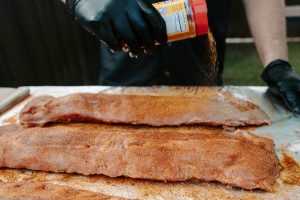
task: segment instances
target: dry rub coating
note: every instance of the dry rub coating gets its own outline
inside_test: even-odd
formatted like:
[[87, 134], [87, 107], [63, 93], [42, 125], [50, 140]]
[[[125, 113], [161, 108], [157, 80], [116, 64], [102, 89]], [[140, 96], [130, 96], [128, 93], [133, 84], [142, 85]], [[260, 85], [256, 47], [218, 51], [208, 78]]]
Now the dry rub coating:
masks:
[[257, 188], [272, 191], [280, 170], [280, 165], [274, 151], [274, 145], [272, 141], [256, 136], [245, 131], [239, 130], [233, 133], [219, 129], [204, 127], [168, 127], [158, 128], [138, 126], [125, 126], [98, 124], [70, 124], [45, 127], [24, 128], [17, 125], [6, 126], [0, 127], [0, 167], [17, 168], [23, 168], [46, 171], [74, 173], [78, 173], [86, 175], [95, 174], [102, 174], [112, 177], [124, 176], [134, 178], [167, 181], [182, 181], [194, 179], [209, 181], [217, 181], [228, 185], [250, 190]]
[[256, 125], [271, 124], [268, 116], [258, 107], [252, 103], [229, 96], [212, 89], [213, 90], [203, 90], [201, 95], [190, 96], [186, 95], [171, 95], [135, 94], [109, 94], [101, 93], [95, 94], [83, 93], [79, 93], [56, 98], [49, 96], [43, 96], [35, 98], [25, 106], [20, 115], [20, 123], [27, 126], [42, 126], [48, 123], [55, 122], [102, 122], [115, 123], [138, 124], [145, 124], [153, 126], [192, 124], [201, 124], [213, 126], [224, 126], [233, 127], [249, 125]]
[[108, 196], [102, 194], [79, 190], [72, 188], [64, 186], [59, 186], [51, 184], [45, 183], [34, 183], [28, 182], [16, 184], [6, 183], [0, 182], [0, 199], [3, 200], [57, 200], [81, 200], [85, 199], [90, 200], [125, 200], [124, 198], [120, 198]]

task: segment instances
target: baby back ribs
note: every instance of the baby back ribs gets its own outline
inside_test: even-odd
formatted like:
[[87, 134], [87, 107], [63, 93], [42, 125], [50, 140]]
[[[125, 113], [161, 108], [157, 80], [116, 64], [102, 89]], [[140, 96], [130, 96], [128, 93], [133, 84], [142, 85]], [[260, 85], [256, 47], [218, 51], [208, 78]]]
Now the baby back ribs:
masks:
[[58, 172], [77, 173], [86, 175], [101, 174], [113, 177], [124, 176], [134, 178], [167, 181], [182, 181], [194, 179], [208, 181], [218, 181], [224, 184], [249, 190], [257, 188], [272, 191], [280, 170], [280, 165], [274, 151], [274, 143], [270, 140], [259, 137], [245, 131], [238, 130], [234, 132], [230, 132], [220, 129], [195, 126], [185, 127], [163, 127], [159, 128], [139, 126], [130, 126], [99, 124], [81, 124], [64, 124], [41, 127], [26, 128], [16, 125], [4, 126], [0, 127], [0, 167], [17, 168], [25, 168], [35, 170]]
[[138, 124], [145, 124], [155, 126], [193, 124], [200, 124], [214, 126], [222, 126], [235, 127], [249, 125], [256, 125], [271, 124], [268, 116], [257, 106], [249, 102], [235, 98], [222, 95], [215, 90], [205, 90], [203, 94], [195, 96], [173, 95], [125, 94], [108, 94], [100, 93], [96, 94], [86, 93], [79, 93], [56, 98], [49, 96], [43, 96], [35, 98], [25, 106], [21, 113], [19, 118], [21, 123], [26, 126], [42, 126], [48, 123], [57, 122], [102, 122], [115, 123]]

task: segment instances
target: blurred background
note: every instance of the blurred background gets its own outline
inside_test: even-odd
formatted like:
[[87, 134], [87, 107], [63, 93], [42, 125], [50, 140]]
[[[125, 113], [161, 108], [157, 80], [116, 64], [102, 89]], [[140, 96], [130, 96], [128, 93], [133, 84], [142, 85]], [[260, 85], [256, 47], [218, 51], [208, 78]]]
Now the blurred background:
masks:
[[[0, 22], [1, 26], [0, 35], [0, 87], [14, 87], [26, 85], [94, 85], [97, 83], [99, 54], [98, 41], [75, 22], [66, 10], [63, 4], [58, 0], [28, 0], [24, 1], [16, 0], [1, 0], [0, 15]], [[224, 76], [224, 83], [227, 85], [263, 85], [260, 76], [262, 69], [250, 35], [243, 8], [242, 1], [233, 1], [231, 12], [231, 21], [228, 35], [227, 54]], [[290, 62], [299, 73], [300, 71], [300, 15], [299, 8], [300, 4], [299, 0], [286, 0], [288, 7], [286, 13], [287, 17], [289, 44]]]

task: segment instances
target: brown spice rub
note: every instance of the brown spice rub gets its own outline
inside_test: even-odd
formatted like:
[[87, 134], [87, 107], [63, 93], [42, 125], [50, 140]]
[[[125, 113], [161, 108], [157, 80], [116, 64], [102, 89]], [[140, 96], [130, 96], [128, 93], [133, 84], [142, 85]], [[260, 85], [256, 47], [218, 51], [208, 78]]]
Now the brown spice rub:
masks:
[[13, 117], [9, 117], [9, 118], [4, 120], [4, 123], [11, 124], [17, 124], [17, 116], [11, 116]]
[[209, 181], [217, 181], [225, 184], [250, 190], [257, 188], [272, 191], [280, 169], [279, 162], [274, 152], [274, 145], [272, 141], [239, 130], [233, 133], [218, 129], [205, 127], [168, 127], [158, 128], [135, 126], [125, 126], [94, 124], [71, 124], [46, 127], [24, 128], [16, 125], [0, 127], [0, 167], [17, 168], [23, 168], [46, 171], [74, 173], [78, 173], [86, 175], [95, 174], [102, 174], [112, 177], [124, 176], [134, 178], [167, 181], [182, 181], [194, 179]]
[[45, 183], [34, 183], [26, 182], [15, 184], [0, 182], [0, 199], [3, 200], [32, 199], [30, 200], [51, 200], [55, 199], [64, 200], [80, 200], [84, 199], [93, 200], [122, 200], [125, 198], [120, 198], [107, 196], [102, 194], [85, 191], [72, 188], [68, 187], [51, 184]]
[[281, 178], [285, 184], [292, 185], [300, 185], [300, 165], [291, 157], [285, 153], [283, 155], [283, 159], [281, 160], [281, 164], [283, 168], [281, 175]]
[[56, 98], [49, 96], [43, 96], [34, 99], [25, 106], [20, 115], [20, 123], [27, 126], [41, 126], [53, 122], [102, 122], [115, 123], [138, 124], [145, 124], [155, 126], [173, 125], [194, 124], [201, 124], [213, 126], [220, 126], [235, 127], [249, 125], [259, 125], [270, 124], [270, 120], [266, 114], [254, 104], [219, 93], [218, 89], [202, 90], [201, 95], [194, 96], [174, 95], [158, 95], [136, 94], [108, 94], [100, 93], [96, 94], [86, 93], [79, 93]]
[[[128, 199], [177, 199], [181, 197], [188, 199], [206, 199], [213, 200], [226, 199], [230, 200], [243, 199], [261, 199], [260, 195], [276, 195], [276, 193], [264, 192], [259, 191], [261, 190], [249, 191], [241, 190], [237, 188], [233, 188], [214, 182], [195, 181], [177, 182], [169, 182], [153, 181], [138, 179], [127, 178], [125, 177], [112, 178], [102, 175], [98, 175], [86, 176], [77, 174], [53, 173], [20, 169], [0, 169], [0, 182], [8, 183], [12, 185], [25, 185], [26, 183], [43, 184], [50, 184], [59, 187], [66, 187], [81, 191], [85, 191], [99, 194], [99, 196], [105, 195], [108, 196], [120, 197]], [[277, 193], [277, 183], [276, 185], [276, 191]]]

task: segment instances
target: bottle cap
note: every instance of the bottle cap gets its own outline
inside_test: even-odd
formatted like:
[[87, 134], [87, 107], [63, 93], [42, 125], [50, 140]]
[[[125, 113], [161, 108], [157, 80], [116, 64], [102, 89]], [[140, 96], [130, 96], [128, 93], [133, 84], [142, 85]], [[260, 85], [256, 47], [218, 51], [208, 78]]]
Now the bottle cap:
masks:
[[190, 0], [191, 2], [192, 7], [194, 15], [194, 18], [196, 26], [196, 34], [197, 36], [207, 34], [209, 29], [208, 26], [208, 17], [207, 15], [208, 11], [207, 7], [206, 0]]

